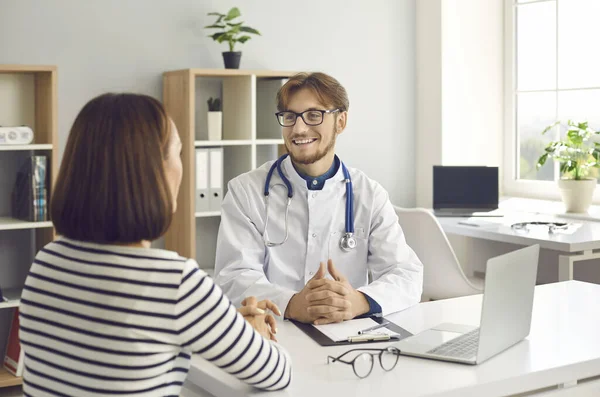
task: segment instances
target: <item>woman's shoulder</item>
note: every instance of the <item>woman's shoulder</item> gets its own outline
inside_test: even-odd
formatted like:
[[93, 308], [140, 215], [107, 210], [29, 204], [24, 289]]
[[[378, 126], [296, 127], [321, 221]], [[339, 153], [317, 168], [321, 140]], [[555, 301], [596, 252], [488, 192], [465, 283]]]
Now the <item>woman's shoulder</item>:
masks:
[[187, 266], [192, 265], [198, 266], [195, 260], [181, 256], [177, 252], [159, 248], [148, 247], [150, 248], [128, 246], [112, 244], [102, 244], [71, 239], [62, 236], [49, 243], [40, 250], [36, 256], [37, 258], [49, 255], [53, 257], [82, 262], [87, 262], [94, 261], [102, 263], [111, 263], [122, 266], [126, 266], [134, 268], [142, 267], [149, 270], [154, 269], [158, 271], [165, 270], [181, 271]]

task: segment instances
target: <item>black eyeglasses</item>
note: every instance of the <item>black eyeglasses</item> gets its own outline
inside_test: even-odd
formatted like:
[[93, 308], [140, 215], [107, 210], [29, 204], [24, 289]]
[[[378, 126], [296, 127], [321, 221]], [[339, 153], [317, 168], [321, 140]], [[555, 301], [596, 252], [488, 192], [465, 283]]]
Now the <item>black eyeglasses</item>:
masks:
[[[401, 350], [391, 347], [384, 349], [353, 349], [348, 351], [337, 357], [328, 356], [328, 364], [332, 362], [340, 362], [345, 364], [352, 365], [355, 375], [360, 378], [366, 378], [372, 371], [375, 356], [378, 356], [381, 367], [386, 371], [391, 371], [396, 366]], [[354, 359], [350, 361], [342, 359], [343, 357], [352, 352], [359, 352]]]
[[338, 112], [341, 109], [323, 110], [315, 110], [313, 109], [298, 113], [290, 111], [282, 111], [275, 114], [280, 125], [284, 127], [290, 127], [295, 125], [298, 117], [301, 117], [305, 124], [311, 126], [316, 126], [322, 124], [323, 120], [325, 114]]

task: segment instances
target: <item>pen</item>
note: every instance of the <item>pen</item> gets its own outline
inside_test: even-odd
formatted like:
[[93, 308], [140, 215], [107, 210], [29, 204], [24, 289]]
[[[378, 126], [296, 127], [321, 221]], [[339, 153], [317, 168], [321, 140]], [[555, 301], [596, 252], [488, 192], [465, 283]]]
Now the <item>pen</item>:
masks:
[[476, 224], [462, 221], [459, 221], [458, 224], [463, 225], [477, 227], [480, 225]]
[[366, 335], [348, 337], [348, 342], [359, 342], [376, 341], [391, 340], [395, 340], [399, 338], [396, 336], [391, 336], [386, 334], [378, 335], [374, 334], [368, 335], [370, 334], [364, 334]]
[[358, 335], [361, 335], [367, 332], [375, 330], [386, 326], [390, 324], [390, 322], [388, 321], [383, 323], [382, 323], [372, 327], [362, 330], [358, 331]]

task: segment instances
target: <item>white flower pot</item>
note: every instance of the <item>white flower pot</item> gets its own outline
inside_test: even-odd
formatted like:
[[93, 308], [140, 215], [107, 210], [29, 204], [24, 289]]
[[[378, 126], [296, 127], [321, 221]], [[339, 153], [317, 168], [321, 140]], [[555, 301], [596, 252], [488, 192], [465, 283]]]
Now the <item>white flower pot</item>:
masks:
[[591, 204], [595, 187], [597, 183], [597, 179], [585, 179], [581, 180], [567, 179], [559, 179], [558, 184], [562, 199], [565, 205], [566, 212], [572, 212], [576, 213], [587, 212], [587, 211]]
[[209, 111], [207, 119], [208, 129], [208, 140], [222, 140], [222, 111]]

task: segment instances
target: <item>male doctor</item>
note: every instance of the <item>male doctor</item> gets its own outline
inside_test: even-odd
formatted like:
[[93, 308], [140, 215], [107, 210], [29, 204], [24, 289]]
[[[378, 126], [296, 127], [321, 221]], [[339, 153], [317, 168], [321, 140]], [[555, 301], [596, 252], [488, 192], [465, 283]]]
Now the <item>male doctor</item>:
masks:
[[[257, 169], [239, 176], [229, 182], [227, 194], [223, 201], [220, 227], [217, 242], [215, 280], [236, 306], [247, 296], [271, 300], [285, 313], [285, 317], [308, 323], [323, 324], [372, 315], [384, 315], [404, 309], [419, 302], [422, 291], [423, 266], [413, 251], [407, 244], [393, 207], [383, 187], [360, 171], [347, 166], [334, 153], [336, 138], [346, 127], [349, 103], [346, 91], [335, 78], [322, 73], [300, 73], [290, 78], [277, 94], [277, 119], [283, 128], [283, 138], [289, 156], [265, 164]], [[369, 284], [369, 272], [373, 280]]]

